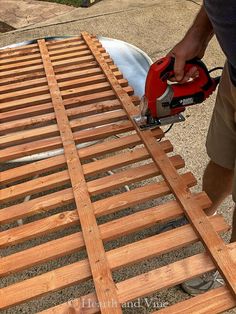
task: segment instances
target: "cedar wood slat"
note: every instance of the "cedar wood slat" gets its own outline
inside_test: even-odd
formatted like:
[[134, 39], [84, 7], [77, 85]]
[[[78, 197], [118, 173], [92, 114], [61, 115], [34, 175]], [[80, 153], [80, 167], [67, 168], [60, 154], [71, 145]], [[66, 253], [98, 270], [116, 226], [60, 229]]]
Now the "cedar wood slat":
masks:
[[[50, 291], [55, 291], [69, 285], [82, 282], [92, 276], [90, 269], [92, 265], [86, 260], [82, 260], [74, 263], [18, 283], [9, 286], [0, 290], [0, 308], [4, 309], [13, 304], [17, 304], [36, 297], [41, 296]], [[199, 239], [189, 224], [173, 230], [157, 235], [108, 251], [106, 254], [109, 266], [113, 271], [123, 266], [136, 263], [148, 258], [160, 255], [174, 249], [180, 248], [195, 242]], [[154, 274], [153, 278], [143, 274], [123, 281], [116, 284], [120, 303], [124, 303], [137, 297], [145, 295], [147, 290], [149, 294], [154, 291], [170, 285], [170, 283], [180, 280], [178, 274], [173, 274], [168, 269], [175, 264], [179, 270], [181, 280], [186, 279], [193, 274], [198, 275], [205, 271], [209, 271], [215, 268], [209, 256], [205, 266], [207, 268], [204, 270], [202, 261], [206, 254], [199, 254], [189, 258], [196, 266], [191, 274], [184, 269], [183, 265], [183, 260], [160, 268], [149, 272]], [[227, 225], [222, 226], [220, 217], [211, 217], [211, 220], [218, 220], [218, 224], [212, 224], [217, 231], [224, 231]], [[157, 273], [160, 277], [161, 272], [163, 281], [157, 280]], [[110, 306], [107, 310], [111, 313], [115, 311]], [[11, 299], [14, 294], [14, 300]]]
[[221, 313], [224, 311], [229, 310], [236, 307], [236, 302], [232, 295], [226, 287], [222, 286], [223, 287], [216, 288], [206, 292], [197, 296], [170, 306], [166, 308], [162, 309], [158, 311], [152, 312], [152, 314], [178, 314], [187, 313], [187, 311], [191, 311], [191, 314], [210, 314], [208, 313], [214, 314]]
[[[47, 138], [59, 135], [59, 130], [57, 124], [53, 124], [48, 126], [36, 128], [34, 129], [21, 131], [16, 133], [11, 134], [2, 136], [0, 140], [0, 147], [2, 148], [27, 142], [33, 141], [38, 138]], [[70, 126], [73, 131], [77, 131], [84, 128], [89, 128], [101, 125], [112, 123], [116, 121], [123, 121], [127, 119], [126, 114], [122, 108], [117, 110], [103, 113], [95, 115], [82, 118], [77, 118], [70, 121]]]
[[[39, 161], [29, 164], [17, 167], [17, 169], [11, 169], [1, 172], [1, 183], [4, 184], [8, 183], [39, 174], [43, 174], [45, 172], [59, 168], [65, 165], [65, 159], [64, 155], [58, 155], [60, 156], [53, 157]], [[146, 148], [138, 148], [133, 151], [126, 152], [122, 154], [118, 154], [114, 156], [106, 158], [106, 163], [102, 160], [97, 160], [88, 164], [83, 165], [84, 170], [86, 173], [95, 174], [100, 171], [111, 170], [116, 167], [126, 165], [133, 162], [140, 161], [149, 157]], [[161, 144], [164, 148], [165, 152], [171, 152], [173, 147], [169, 141], [162, 141]]]
[[[150, 163], [145, 165], [127, 169], [121, 172], [116, 173], [111, 176], [107, 176], [87, 182], [87, 188], [90, 195], [95, 195], [121, 187], [125, 185], [137, 182], [152, 177], [157, 176], [161, 173], [154, 163]], [[58, 173], [54, 173], [46, 176], [33, 179], [24, 183], [18, 184], [2, 190], [0, 197], [0, 204], [6, 202], [12, 201], [25, 196], [49, 190], [59, 186], [62, 186], [70, 182], [70, 178], [69, 174], [67, 170]], [[171, 161], [176, 168], [178, 169], [184, 166], [184, 162], [182, 158], [178, 155], [176, 156], [171, 156]], [[87, 174], [84, 170], [84, 168], [82, 165], [83, 172], [85, 176], [89, 175], [90, 169], [87, 168]]]
[[[137, 103], [138, 99], [126, 94], [132, 95], [133, 91], [116, 67], [97, 39], [84, 33], [81, 37], [50, 42], [39, 41], [41, 46], [39, 50], [37, 44], [0, 52], [3, 61], [0, 66], [2, 76], [0, 83], [1, 101], [5, 102], [2, 107], [0, 133], [19, 132], [1, 138], [1, 146], [10, 146], [1, 150], [1, 160], [5, 161], [35, 153], [63, 147], [58, 127], [48, 124], [57, 122], [71, 136], [71, 127], [74, 131], [74, 139], [66, 144], [66, 157], [61, 155], [3, 172], [3, 183], [17, 183], [4, 189], [4, 200], [11, 200], [68, 183], [71, 176], [75, 186], [82, 172], [88, 178], [93, 175], [144, 160], [152, 156], [155, 162], [136, 168], [123, 170], [108, 177], [104, 177], [87, 182], [81, 177], [84, 196], [90, 207], [89, 215], [96, 227], [96, 218], [116, 212], [174, 192], [177, 199], [100, 225], [95, 231], [101, 235], [100, 254], [103, 249], [102, 241], [108, 241], [144, 229], [157, 223], [183, 216], [190, 205], [194, 204], [197, 215], [192, 215], [194, 228], [189, 225], [118, 248], [102, 254], [104, 270], [111, 279], [111, 270], [158, 255], [200, 240], [202, 229], [195, 225], [200, 221], [206, 227], [205, 238], [208, 233], [208, 225], [214, 241], [217, 233], [228, 228], [221, 217], [212, 217], [207, 222], [201, 209], [210, 207], [210, 201], [204, 193], [196, 195], [189, 193], [187, 188], [197, 183], [190, 172], [179, 176], [168, 160], [172, 161], [177, 168], [184, 166], [179, 156], [167, 157], [166, 153], [173, 150], [169, 142], [162, 142], [159, 146], [153, 139], [162, 137], [163, 133], [158, 129], [140, 133], [130, 117], [139, 112], [131, 102]], [[208, 254], [203, 253], [115, 284], [110, 281], [112, 293], [116, 297], [117, 305], [171, 286], [215, 268]], [[88, 260], [83, 260], [9, 286], [0, 290], [0, 295], [4, 294], [5, 299], [0, 297], [0, 306], [8, 307], [85, 280], [92, 276]], [[28, 268], [81, 250], [88, 246], [88, 239], [84, 243], [81, 231], [2, 258], [0, 266], [0, 276], [17, 272]], [[16, 244], [76, 225], [80, 223], [77, 210], [69, 210], [1, 232], [0, 245], [4, 247]], [[67, 188], [61, 191], [37, 197], [24, 203], [9, 206], [0, 210], [0, 223], [6, 223], [43, 212], [48, 212], [60, 206], [74, 203], [74, 193], [81, 197], [80, 191]], [[175, 313], [180, 313], [180, 308], [187, 309], [192, 308], [195, 314], [200, 308], [204, 314], [209, 309], [214, 313], [221, 312], [235, 306], [235, 300], [228, 289], [225, 287], [196, 298], [188, 300], [163, 310], [163, 314], [171, 310]], [[166, 180], [135, 188], [130, 191], [100, 199], [90, 204], [90, 197], [161, 173]], [[41, 312], [47, 314], [81, 310], [85, 313], [97, 313], [97, 309], [83, 307], [84, 301], [98, 301], [95, 294], [90, 294]], [[95, 140], [106, 139], [108, 136], [135, 130], [135, 133], [76, 150], [75, 144]], [[220, 241], [219, 249], [223, 248], [224, 255], [232, 258], [231, 263], [236, 261], [236, 248], [233, 244], [226, 246]], [[112, 152], [117, 154], [79, 166], [81, 172], [78, 171], [77, 162], [96, 157]], [[31, 176], [45, 174], [51, 170], [60, 172], [32, 180]], [[128, 152], [122, 152], [123, 148], [130, 148], [141, 143], [145, 146]], [[45, 68], [53, 97], [42, 94], [49, 93], [44, 72]], [[96, 267], [95, 255], [91, 254], [93, 243], [89, 242], [90, 248], [89, 258]], [[120, 308], [101, 309], [104, 313], [121, 312]], [[100, 284], [94, 280], [100, 301], [106, 292], [99, 293]], [[83, 128], [113, 122], [92, 130], [85, 130]], [[54, 114], [51, 99], [61, 108]], [[47, 52], [43, 56], [44, 67], [39, 57], [42, 47]], [[214, 262], [222, 261], [213, 248]], [[61, 171], [60, 167], [66, 166], [66, 160], [71, 171]], [[219, 244], [219, 236], [216, 242], [209, 241], [205, 246]], [[24, 128], [35, 126], [30, 135]], [[230, 284], [236, 279], [226, 274]], [[31, 180], [21, 184], [16, 180], [27, 179]], [[86, 226], [82, 217], [82, 228], [84, 233]], [[131, 121], [119, 121], [127, 116]], [[45, 126], [36, 128], [42, 122], [46, 122]], [[73, 156], [71, 161], [68, 153], [67, 148]], [[186, 274], [186, 267], [192, 270]], [[121, 110], [123, 106], [127, 115]], [[37, 139], [41, 130], [41, 138]], [[36, 64], [42, 64], [39, 69]], [[161, 276], [163, 280], [157, 280]]]
[[[78, 232], [71, 235], [63, 237], [11, 255], [1, 258], [0, 271], [0, 277], [8, 274], [13, 273], [44, 262], [50, 260], [84, 249], [84, 244], [82, 232]], [[103, 241], [108, 241], [149, 227], [157, 223], [162, 223], [171, 219], [177, 218], [184, 214], [176, 201], [169, 201], [167, 203], [153, 207], [107, 223], [100, 225], [100, 230]], [[39, 234], [44, 234], [42, 231], [42, 225], [44, 225], [44, 233], [46, 229], [51, 230], [50, 228], [49, 219], [55, 226], [55, 221], [49, 217], [26, 225], [30, 226], [28, 233], [34, 232], [33, 236], [28, 235], [27, 239], [32, 238]], [[69, 216], [71, 220], [65, 221], [67, 219], [61, 215], [57, 221], [57, 227], [61, 222], [61, 225], [66, 226], [73, 222], [79, 223], [79, 218], [76, 210], [62, 214]], [[210, 204], [208, 197], [203, 193], [195, 195], [195, 200], [200, 203], [202, 208], [209, 208]], [[18, 230], [27, 229], [26, 226], [19, 226]], [[224, 225], [223, 220], [220, 225]], [[229, 227], [225, 226], [225, 230]]]
[[[134, 206], [141, 203], [151, 199], [167, 195], [171, 192], [170, 191], [164, 180], [161, 182], [152, 184], [142, 187], [123, 193], [120, 195], [115, 195], [105, 199], [99, 200], [93, 203], [94, 204], [95, 214], [98, 217], [121, 210], [130, 206]], [[62, 194], [61, 191], [52, 193], [52, 194], [40, 197], [31, 200], [20, 204], [11, 206], [1, 210], [0, 213], [0, 221], [4, 222], [7, 221], [22, 218], [46, 211], [49, 211], [59, 206], [67, 205], [73, 203], [73, 196], [72, 189], [70, 188], [62, 191], [64, 192]], [[188, 186], [193, 186], [196, 184], [196, 180], [191, 173], [187, 173], [182, 176]]]
[[[109, 100], [111, 101], [99, 102], [92, 104], [81, 106], [80, 108], [68, 109], [67, 110], [68, 117], [73, 118], [81, 117], [93, 114], [120, 109], [121, 109], [121, 104], [116, 100]], [[0, 126], [0, 132], [4, 134], [8, 132], [13, 132], [21, 130], [28, 126], [30, 126], [38, 124], [44, 122], [50, 122], [55, 121], [55, 115], [52, 111], [52, 113], [46, 113], [43, 115], [41, 115], [25, 118], [18, 120], [2, 123]]]
[[[51, 100], [50, 97], [49, 92], [46, 87], [43, 88], [44, 92], [41, 91], [43, 87], [39, 87], [34, 89], [40, 92], [36, 92], [36, 95], [32, 94], [27, 95], [27, 98], [9, 100], [1, 105], [1, 110], [4, 111], [10, 110], [14, 110], [32, 105], [37, 104], [48, 102]], [[74, 97], [78, 97], [86, 95], [88, 95], [105, 91], [110, 90], [110, 85], [106, 82], [102, 83], [99, 83], [91, 85], [87, 87], [82, 87], [74, 89], [70, 89], [62, 91], [62, 96], [66, 99]], [[128, 93], [133, 93], [133, 89], [129, 86], [127, 86], [127, 81], [123, 79], [120, 80], [120, 81], [122, 85], [127, 92]]]
[[[25, 71], [27, 72], [22, 74], [22, 70], [15, 73], [14, 76], [7, 76], [1, 79], [0, 77], [0, 86], [6, 86], [15, 82], [19, 83], [20, 82], [30, 80], [37, 78], [41, 78], [44, 77], [44, 70], [42, 67], [42, 69], [35, 71]], [[66, 74], [68, 79], [68, 73], [71, 73], [79, 71], [84, 71], [87, 69], [91, 69], [97, 67], [97, 63], [94, 61], [89, 61], [91, 62], [87, 62], [79, 64], [79, 66], [73, 65], [67, 65], [67, 63], [63, 66], [57, 69], [55, 69], [55, 72], [56, 76], [60, 75], [64, 75]], [[113, 69], [115, 67], [112, 60], [109, 58], [106, 60]]]
[[114, 300], [116, 302], [116, 306], [111, 309], [105, 307], [101, 307], [101, 312], [105, 314], [116, 313], [122, 313], [121, 307], [118, 301], [115, 283], [113, 281], [111, 272], [103, 244], [101, 238], [100, 231], [97, 224], [92, 203], [89, 195], [80, 160], [78, 156], [73, 136], [60, 91], [58, 87], [53, 68], [48, 52], [47, 47], [44, 40], [39, 40], [38, 43], [46, 74], [58, 125], [64, 149], [65, 156], [71, 181], [72, 188], [80, 220], [90, 267], [92, 274], [97, 296], [99, 300], [102, 304], [106, 304], [110, 300]]
[[[53, 108], [51, 102], [48, 102], [44, 104], [34, 105], [31, 109], [31, 107], [20, 108], [16, 110], [13, 110], [1, 113], [1, 121], [10, 121], [27, 117], [31, 117], [36, 115], [39, 114], [51, 112], [53, 111]], [[71, 108], [78, 107], [78, 105], [82, 105], [81, 106], [109, 100], [114, 100], [115, 98], [114, 92], [110, 90], [111, 91], [107, 91], [90, 95], [87, 95], [79, 97], [73, 97], [75, 98], [65, 100], [65, 107]], [[135, 101], [135, 97], [131, 97], [134, 98]]]
[[[5, 148], [1, 150], [0, 162], [11, 160], [36, 153], [52, 150], [56, 148], [62, 148], [62, 143], [61, 139], [58, 135], [57, 137], [53, 137], [48, 139], [37, 140], [33, 142], [29, 143], [22, 144], [10, 147]], [[97, 128], [86, 129], [79, 131], [73, 133], [76, 144], [102, 139], [108, 137], [106, 136], [115, 135], [133, 130], [131, 122], [126, 120], [120, 122], [108, 124], [108, 125]]]
[[[28, 54], [11, 57], [10, 58], [5, 56], [4, 59], [2, 56], [1, 65], [11, 64], [23, 60], [25, 61], [40, 58], [40, 54], [38, 49], [38, 53], [36, 50], [36, 52], [32, 54]], [[82, 51], [87, 49], [87, 46], [85, 45], [77, 45], [66, 49], [64, 49], [58, 52], [56, 51], [54, 52], [53, 50], [50, 54], [50, 56], [56, 56], [62, 54], [66, 54], [72, 52], [78, 51]], [[103, 46], [100, 44], [98, 44], [98, 47], [100, 48]]]
[[213, 229], [206, 215], [202, 210], [200, 206], [193, 201], [192, 195], [179, 175], [173, 166], [172, 166], [164, 152], [151, 135], [150, 130], [141, 131], [132, 118], [136, 111], [127, 94], [123, 91], [110, 69], [108, 65], [104, 62], [104, 58], [100, 55], [88, 33], [84, 32], [82, 36], [98, 63], [99, 63], [118, 98], [122, 102], [123, 106], [131, 120], [135, 129], [143, 141], [146, 147], [163, 176], [169, 185], [175, 196], [181, 205], [194, 228], [194, 229], [198, 234], [213, 260], [216, 266], [225, 280], [233, 295], [236, 299], [236, 278], [235, 265], [223, 241]]
[[[78, 89], [78, 87], [93, 85], [105, 82], [106, 80], [105, 76], [102, 74], [96, 74], [91, 77], [79, 79], [75, 79], [75, 80], [58, 83], [59, 86], [65, 96], [69, 94], [68, 90], [73, 88], [77, 88], [73, 90], [78, 92], [80, 89], [83, 90], [82, 88]], [[28, 97], [35, 96], [48, 92], [48, 89], [47, 82], [45, 82], [44, 86], [31, 86], [27, 94], [22, 94], [22, 90], [20, 90], [16, 91], [16, 87], [14, 92], [10, 91], [8, 94], [5, 89], [4, 92], [5, 93], [1, 93], [0, 98], [1, 101], [10, 101], [20, 99], [27, 99]], [[119, 81], [122, 86], [126, 86], [128, 85], [127, 80], [121, 79]], [[86, 91], [85, 87], [84, 89], [84, 93]]]

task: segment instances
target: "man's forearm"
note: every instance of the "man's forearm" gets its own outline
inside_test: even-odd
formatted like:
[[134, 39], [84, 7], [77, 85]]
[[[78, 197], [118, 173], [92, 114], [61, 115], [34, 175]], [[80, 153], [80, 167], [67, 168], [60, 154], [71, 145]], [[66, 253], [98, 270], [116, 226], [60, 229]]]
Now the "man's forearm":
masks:
[[185, 37], [192, 36], [194, 35], [195, 37], [204, 42], [208, 43], [214, 34], [213, 28], [211, 23], [208, 17], [205, 9], [204, 6], [202, 6], [194, 21], [192, 25], [186, 34]]
[[174, 68], [175, 76], [176, 81], [183, 83], [185, 83], [192, 77], [196, 74], [198, 68], [193, 67], [186, 73], [184, 69], [186, 61], [195, 58], [203, 58], [206, 49], [208, 44], [214, 33], [212, 25], [209, 19], [205, 10], [204, 6], [202, 6], [195, 19], [192, 25], [184, 37], [180, 42], [175, 45], [168, 55], [169, 55], [175, 58]]

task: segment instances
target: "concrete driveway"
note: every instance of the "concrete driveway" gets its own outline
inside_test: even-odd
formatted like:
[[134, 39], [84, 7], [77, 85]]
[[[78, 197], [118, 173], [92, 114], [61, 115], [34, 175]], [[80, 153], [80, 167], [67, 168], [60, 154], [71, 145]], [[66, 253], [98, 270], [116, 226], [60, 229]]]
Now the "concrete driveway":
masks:
[[[181, 0], [116, 0], [104, 0], [87, 9], [66, 7], [61, 15], [59, 9], [51, 12], [51, 16], [47, 6], [44, 2], [28, 0], [24, 1], [11, 1], [1, 0], [0, 19], [4, 20], [4, 15], [2, 10], [4, 2], [18, 5], [25, 3], [25, 9], [20, 10], [21, 18], [12, 16], [15, 21], [11, 26], [17, 27], [28, 26], [11, 32], [0, 35], [0, 47], [26, 40], [48, 36], [71, 35], [77, 35], [82, 31], [87, 31], [91, 33], [123, 40], [135, 45], [142, 49], [154, 60], [166, 54], [171, 48], [176, 43], [181, 39], [200, 7], [201, 1]], [[198, 186], [197, 190], [201, 190], [201, 180], [203, 172], [208, 160], [205, 149], [205, 139], [215, 99], [215, 94], [202, 105], [189, 108], [186, 113], [187, 121], [174, 127], [167, 136], [174, 145], [175, 152], [180, 154], [186, 161], [186, 169], [193, 172], [198, 180]], [[223, 65], [225, 59], [215, 39], [210, 44], [204, 59], [209, 68]], [[157, 296], [170, 304], [187, 297], [180, 289], [175, 288], [162, 292]], [[233, 202], [229, 197], [219, 210], [230, 223], [231, 221]], [[29, 3], [32, 7], [36, 5], [45, 6], [45, 11], [40, 11], [37, 16], [30, 17], [32, 10], [28, 10]], [[63, 296], [57, 292], [51, 300], [47, 299], [48, 306], [54, 302], [63, 302]], [[149, 265], [143, 265], [146, 271], [156, 266], [152, 260]], [[171, 253], [166, 256], [166, 263], [177, 256]], [[20, 306], [22, 312], [29, 313], [31, 308]], [[196, 254], [199, 248], [195, 247], [188, 252]], [[130, 275], [139, 272], [135, 269], [130, 271]], [[73, 295], [72, 289], [68, 289], [67, 294]], [[182, 258], [185, 253], [179, 253], [178, 258]], [[236, 313], [233, 309], [226, 313]], [[22, 12], [29, 12], [29, 16], [25, 15]], [[225, 234], [225, 238], [229, 239], [229, 234]], [[138, 311], [134, 313], [147, 313]]]
[[1, 0], [0, 11], [0, 20], [17, 29], [31, 25], [34, 25], [35, 23], [44, 22], [49, 19], [57, 17], [63, 14], [71, 12], [75, 9], [74, 7], [47, 2], [42, 1], [26, 0]]

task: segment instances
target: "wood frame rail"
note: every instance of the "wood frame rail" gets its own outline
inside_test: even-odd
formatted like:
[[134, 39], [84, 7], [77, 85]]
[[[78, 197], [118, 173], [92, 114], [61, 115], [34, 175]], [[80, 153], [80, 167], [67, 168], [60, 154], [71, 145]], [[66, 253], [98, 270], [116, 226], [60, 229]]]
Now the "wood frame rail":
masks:
[[[162, 129], [140, 131], [132, 118], [138, 111], [139, 98], [133, 95], [133, 90], [96, 37], [84, 32], [78, 37], [55, 41], [38, 40], [35, 44], [0, 51], [0, 159], [2, 163], [0, 199], [0, 248], [1, 252], [0, 267], [1, 286], [0, 291], [0, 309], [14, 313], [21, 310], [25, 304], [31, 304], [33, 312], [50, 313], [125, 313], [121, 305], [177, 285], [186, 280], [218, 268], [227, 285], [152, 313], [184, 313], [190, 308], [192, 313], [219, 313], [236, 306], [236, 243], [225, 245], [219, 233], [230, 229], [221, 216], [207, 217], [203, 211], [211, 205], [206, 193], [193, 194], [189, 189], [197, 182], [190, 172], [179, 174], [177, 170], [184, 167], [184, 160], [178, 155], [167, 155], [173, 151], [171, 143], [163, 138]], [[141, 262], [187, 246], [200, 241], [204, 244], [206, 251], [145, 272], [122, 280], [118, 280], [114, 272], [132, 265], [138, 267]], [[120, 245], [119, 238], [123, 237], [132, 238], [133, 234], [186, 215], [190, 223], [172, 230]], [[61, 290], [64, 298], [48, 308], [44, 305], [43, 298], [52, 295]], [[67, 299], [67, 287], [75, 287], [74, 297]], [[92, 279], [92, 286], [85, 293], [82, 286]], [[40, 273], [34, 276], [29, 271], [33, 268]], [[47, 271], [39, 272], [41, 266], [45, 266]], [[23, 224], [17, 225], [18, 219], [23, 219]], [[115, 239], [116, 245], [108, 248]], [[142, 204], [144, 209], [137, 209]]]
[[101, 67], [118, 98], [122, 102], [123, 106], [133, 125], [143, 142], [153, 160], [156, 164], [168, 185], [183, 209], [189, 220], [216, 264], [217, 267], [227, 283], [236, 299], [236, 265], [229, 254], [228, 250], [222, 240], [212, 227], [207, 217], [204, 213], [199, 205], [193, 201], [193, 197], [187, 186], [169, 161], [165, 153], [155, 140], [149, 130], [141, 131], [132, 118], [135, 113], [133, 104], [127, 94], [121, 88], [109, 67], [104, 61], [103, 57], [100, 54], [92, 41], [91, 37], [87, 33], [82, 33], [82, 36]]

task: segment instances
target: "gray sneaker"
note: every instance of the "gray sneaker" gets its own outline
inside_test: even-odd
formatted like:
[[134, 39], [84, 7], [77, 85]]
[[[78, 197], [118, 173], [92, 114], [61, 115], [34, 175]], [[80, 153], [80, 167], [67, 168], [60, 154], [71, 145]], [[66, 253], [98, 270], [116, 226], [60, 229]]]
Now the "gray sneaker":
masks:
[[197, 277], [189, 280], [183, 283], [181, 286], [184, 291], [185, 292], [193, 296], [204, 293], [211, 289], [219, 287], [224, 285], [225, 283], [223, 279], [218, 271], [215, 271], [209, 278], [209, 274], [208, 276], [203, 275], [202, 277]]

